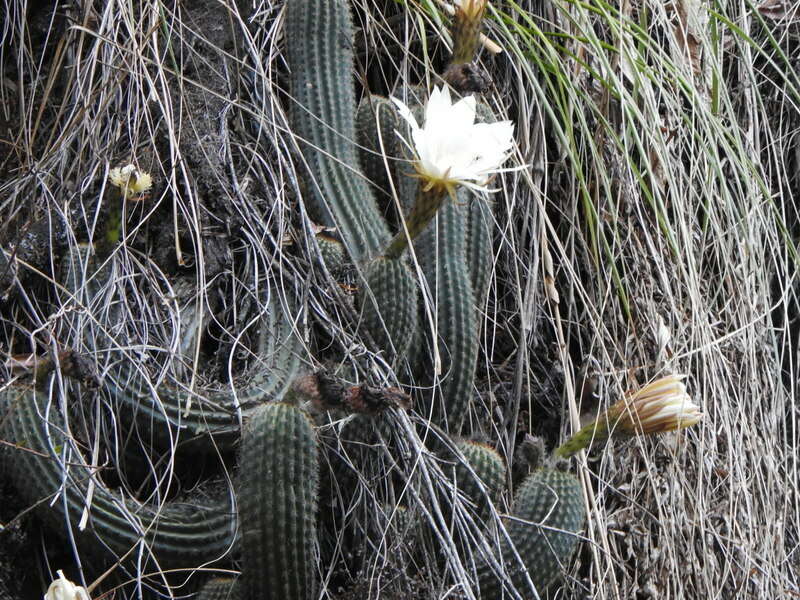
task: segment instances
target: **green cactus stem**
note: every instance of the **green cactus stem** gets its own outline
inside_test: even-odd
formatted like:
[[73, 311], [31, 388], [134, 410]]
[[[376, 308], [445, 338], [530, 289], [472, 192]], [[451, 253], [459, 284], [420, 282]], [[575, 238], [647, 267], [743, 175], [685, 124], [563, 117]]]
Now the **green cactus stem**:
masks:
[[466, 208], [451, 203], [444, 207], [435, 218], [435, 226], [426, 231], [418, 240], [415, 247], [423, 272], [432, 291], [436, 310], [437, 338], [438, 350], [442, 360], [442, 373], [439, 387], [434, 390], [430, 413], [432, 422], [450, 433], [458, 434], [464, 424], [470, 403], [478, 353], [478, 329], [475, 305], [475, 297], [465, 259]]
[[460, 463], [456, 464], [454, 470], [455, 480], [459, 491], [474, 504], [476, 513], [479, 520], [484, 522], [488, 521], [490, 514], [490, 503], [497, 501], [501, 491], [505, 486], [506, 474], [505, 463], [497, 452], [492, 448], [482, 443], [471, 441], [459, 441], [457, 445], [470, 467]]
[[[526, 579], [526, 573], [540, 597], [560, 578], [578, 543], [578, 535], [583, 527], [585, 515], [581, 485], [573, 475], [555, 470], [540, 470], [530, 475], [517, 490], [513, 508], [514, 519], [506, 521], [505, 525], [515, 549], [509, 547], [505, 540], [501, 539], [502, 559], [505, 575], [511, 582], [516, 590], [527, 597], [531, 591]], [[491, 600], [501, 598], [501, 580], [490, 565], [484, 564], [477, 570], [482, 599]], [[523, 561], [522, 566], [515, 556], [514, 549]]]
[[239, 591], [240, 586], [238, 580], [230, 577], [215, 577], [206, 582], [197, 596], [197, 600], [242, 600]]
[[239, 467], [239, 486], [237, 492], [242, 533], [242, 582], [246, 597], [252, 599], [313, 600], [318, 584], [315, 560], [318, 469], [317, 442], [312, 424], [306, 414], [294, 406], [281, 403], [271, 403], [262, 406], [255, 411], [243, 435]]
[[371, 262], [366, 268], [366, 279], [367, 285], [360, 295], [360, 302], [362, 313], [362, 324], [380, 349], [386, 350], [390, 359], [404, 358], [417, 327], [417, 288], [415, 279], [402, 259], [379, 257]]
[[269, 308], [263, 312], [253, 367], [247, 375], [242, 377], [246, 384], [237, 389], [232, 386], [221, 387], [201, 386], [192, 391], [174, 382], [162, 382], [156, 387], [150, 386], [149, 379], [132, 360], [124, 357], [110, 371], [106, 378], [106, 388], [123, 421], [132, 422], [158, 448], [173, 443], [177, 435], [184, 442], [193, 441], [192, 450], [212, 452], [232, 449], [238, 441], [241, 422], [251, 411], [265, 402], [282, 398], [299, 368], [300, 342], [293, 330], [292, 324], [285, 318], [277, 294], [271, 294]]
[[356, 116], [356, 126], [360, 163], [368, 180], [375, 184], [377, 191], [377, 199], [382, 212], [389, 223], [395, 226], [398, 222], [396, 207], [391, 193], [392, 185], [397, 186], [400, 174], [398, 166], [404, 152], [396, 131], [405, 129], [405, 122], [400, 116], [393, 102], [383, 96], [371, 95], [365, 98], [359, 106]]
[[484, 197], [466, 190], [459, 190], [459, 204], [465, 204], [467, 208], [467, 231], [465, 252], [467, 269], [469, 274], [478, 317], [485, 308], [489, 290], [492, 268], [493, 253], [492, 246], [492, 231], [494, 223], [490, 205]]
[[336, 226], [354, 261], [358, 263], [378, 255], [389, 239], [389, 232], [377, 206], [374, 195], [357, 163], [355, 118], [356, 105], [353, 83], [353, 29], [348, 4], [341, 0], [289, 0], [286, 4], [285, 18], [288, 62], [291, 70], [292, 105], [291, 110], [292, 127], [301, 147], [306, 166], [306, 201], [311, 214], [328, 226]]
[[321, 257], [327, 269], [330, 271], [331, 275], [335, 276], [341, 273], [347, 263], [347, 254], [343, 244], [338, 240], [331, 236], [325, 233], [318, 233], [315, 236], [320, 252]]
[[[233, 386], [199, 386], [193, 391], [175, 382], [164, 381], [153, 387], [145, 369], [124, 353], [105, 375], [105, 388], [122, 422], [137, 429], [142, 438], [160, 448], [170, 448], [179, 436], [181, 442], [193, 441], [192, 450], [207, 452], [230, 449], [238, 442], [241, 421], [253, 408], [268, 400], [281, 399], [298, 370], [302, 346], [290, 321], [286, 318], [278, 293], [271, 293], [267, 307], [261, 312], [257, 345], [249, 374], [243, 378], [247, 384], [237, 389]], [[73, 249], [62, 265], [63, 303], [90, 307], [108, 303], [102, 292], [112, 274], [111, 258], [98, 267], [91, 246], [82, 245]], [[89, 348], [117, 347], [115, 340], [109, 337], [104, 328], [76, 326], [83, 330], [84, 341]], [[188, 337], [198, 335], [190, 323], [189, 335], [185, 329], [181, 334]]]
[[[35, 507], [42, 520], [66, 539], [74, 539], [82, 551], [110, 562], [125, 555], [124, 564], [133, 569], [141, 566], [145, 572], [164, 569], [183, 569], [212, 564], [228, 557], [236, 542], [238, 521], [228, 498], [215, 501], [198, 497], [186, 502], [168, 502], [158, 506], [141, 503], [127, 496], [123, 490], [112, 490], [105, 485], [97, 468], [86, 462], [62, 413], [57, 398], [31, 388], [9, 387], [0, 392], [0, 438], [5, 442], [0, 448], [0, 461], [5, 473], [23, 501]], [[79, 525], [84, 511], [88, 511], [88, 527], [80, 532]]]

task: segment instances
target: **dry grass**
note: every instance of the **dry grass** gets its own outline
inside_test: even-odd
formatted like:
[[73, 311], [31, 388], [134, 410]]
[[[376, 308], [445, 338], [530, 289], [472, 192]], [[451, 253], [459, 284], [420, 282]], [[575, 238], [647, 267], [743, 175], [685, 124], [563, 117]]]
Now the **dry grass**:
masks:
[[[596, 381], [603, 402], [664, 372], [687, 372], [690, 392], [707, 415], [702, 423], [684, 434], [609, 446], [577, 460], [589, 511], [586, 542], [573, 565], [562, 598], [790, 598], [800, 595], [796, 345], [786, 324], [797, 318], [795, 238], [800, 231], [796, 205], [800, 189], [800, 16], [765, 21], [751, 4], [678, 2], [668, 4], [494, 2], [488, 32], [507, 52], [482, 58], [495, 83], [487, 99], [497, 112], [516, 121], [519, 149], [513, 161], [531, 168], [503, 175], [497, 182], [494, 278], [486, 309], [479, 391], [490, 411], [502, 412], [489, 436], [511, 463], [519, 432], [545, 433], [553, 445], [579, 426], [583, 382]], [[151, 172], [156, 183], [150, 201], [129, 205], [124, 238], [111, 257], [117, 273], [104, 301], [86, 310], [72, 299], [45, 303], [35, 281], [16, 290], [18, 302], [3, 310], [4, 347], [15, 352], [41, 351], [56, 342], [84, 349], [104, 365], [121, 349], [134, 359], [150, 356], [150, 375], [225, 379], [248, 348], [240, 327], [260, 289], [300, 293], [304, 308], [292, 314], [301, 332], [312, 322], [318, 336], [306, 338], [308, 367], [327, 357], [350, 379], [394, 383], [397, 375], [358, 340], [348, 297], [323, 268], [299, 196], [295, 141], [289, 131], [280, 3], [263, 2], [256, 10], [219, 3], [112, 2], [24, 12], [22, 1], [6, 0], [0, 59], [0, 238], [11, 253], [37, 218], [67, 223], [61, 245], [73, 246], [102, 230], [107, 170], [130, 161]], [[349, 514], [386, 525], [386, 502], [396, 493], [388, 478], [404, 477], [401, 502], [430, 524], [447, 560], [440, 573], [432, 556], [407, 556], [389, 534], [366, 552], [368, 584], [359, 597], [388, 598], [392, 590], [424, 597], [472, 597], [451, 583], [468, 581], [472, 557], [457, 546], [435, 497], [452, 491], [440, 465], [427, 454], [406, 415], [392, 416], [392, 446], [403, 458], [380, 448], [363, 460], [334, 437], [330, 445], [363, 474]], [[442, 66], [444, 17], [435, 3], [356, 0], [357, 73], [376, 94], [428, 79]], [[205, 357], [199, 343], [180, 349], [187, 326], [171, 288], [178, 275], [194, 283], [221, 355]], [[111, 327], [119, 348], [86, 348], [83, 323]], [[151, 464], [150, 489], [161, 489], [175, 477], [171, 459]], [[431, 569], [416, 581], [403, 580], [397, 561], [421, 562]], [[357, 574], [322, 573], [328, 593]], [[466, 512], [454, 522], [468, 533], [475, 528]], [[345, 425], [334, 419], [322, 428], [326, 437]], [[120, 588], [133, 598], [138, 588], [129, 582]], [[49, 255], [37, 268], [53, 273]], [[415, 529], [399, 526], [401, 541]]]

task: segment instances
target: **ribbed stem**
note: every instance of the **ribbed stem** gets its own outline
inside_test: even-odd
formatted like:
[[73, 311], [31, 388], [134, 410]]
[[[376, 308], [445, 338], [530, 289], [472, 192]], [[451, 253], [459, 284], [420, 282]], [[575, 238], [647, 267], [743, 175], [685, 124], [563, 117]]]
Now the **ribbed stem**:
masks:
[[[516, 518], [505, 523], [510, 538], [523, 563], [519, 563], [511, 547], [506, 542], [501, 542], [503, 564], [506, 576], [523, 597], [528, 597], [530, 590], [525, 578], [526, 572], [539, 595], [545, 597], [546, 590], [558, 580], [567, 565], [579, 541], [578, 534], [583, 526], [585, 515], [581, 485], [572, 474], [551, 470], [540, 470], [530, 475], [517, 490], [512, 513]], [[478, 576], [482, 600], [492, 600], [501, 597], [502, 581], [489, 565], [485, 564], [478, 568]]]
[[[42, 519], [65, 537], [67, 526], [82, 549], [95, 556], [108, 558], [107, 549], [116, 558], [128, 553], [127, 562], [134, 569], [140, 559], [158, 569], [192, 568], [218, 561], [227, 556], [236, 541], [237, 521], [234, 509], [227, 500], [212, 502], [206, 497], [197, 497], [186, 503], [169, 502], [157, 507], [143, 504], [127, 497], [123, 491], [108, 489], [97, 473], [97, 468], [87, 464], [73, 437], [66, 434], [66, 425], [58, 406], [44, 393], [22, 388], [9, 388], [0, 393], [0, 437], [7, 442], [0, 450], [0, 458], [6, 473], [24, 502], [35, 505]], [[82, 532], [77, 528], [85, 508], [89, 511], [88, 528]], [[93, 483], [91, 503], [87, 505], [90, 479]], [[144, 573], [153, 570], [142, 565]]]
[[404, 357], [417, 326], [417, 300], [418, 292], [416, 282], [410, 271], [400, 258], [379, 257], [368, 265], [366, 275], [367, 285], [361, 295], [362, 323], [380, 349], [386, 352], [390, 359]]
[[485, 309], [492, 269], [492, 234], [493, 220], [490, 206], [486, 199], [480, 195], [467, 190], [461, 189], [458, 194], [459, 202], [467, 205], [466, 263], [475, 298], [476, 307], [479, 315]]
[[[500, 455], [492, 448], [484, 444], [472, 441], [461, 441], [457, 445], [475, 474], [474, 476], [463, 464], [455, 464], [455, 477], [458, 489], [464, 496], [474, 504], [477, 516], [480, 521], [486, 522], [489, 516], [489, 505], [498, 499], [501, 491], [505, 485], [506, 467]], [[482, 490], [475, 476], [485, 488], [485, 494]]]
[[337, 227], [354, 261], [359, 262], [377, 255], [389, 239], [388, 229], [378, 210], [374, 195], [359, 167], [355, 144], [356, 134], [354, 118], [356, 106], [353, 84], [353, 30], [348, 4], [342, 0], [289, 0], [286, 4], [286, 26], [287, 58], [291, 71], [292, 108], [291, 112], [293, 130], [299, 141], [307, 167], [306, 178], [306, 200], [312, 213], [327, 225]]
[[297, 408], [287, 404], [273, 403], [262, 406], [254, 413], [243, 437], [239, 468], [240, 485], [237, 494], [239, 500], [242, 529], [243, 583], [247, 599], [310, 600], [316, 597], [317, 573], [315, 561], [317, 497], [319, 483], [317, 445], [314, 429], [307, 416]]
[[[232, 386], [199, 386], [191, 391], [167, 380], [153, 387], [146, 372], [127, 355], [121, 355], [105, 375], [104, 382], [117, 414], [124, 425], [137, 427], [141, 435], [158, 448], [168, 448], [178, 440], [182, 442], [198, 439], [191, 447], [196, 451], [217, 453], [220, 449], [230, 449], [238, 442], [242, 416], [265, 401], [281, 399], [298, 370], [302, 345], [284, 314], [279, 295], [273, 292], [269, 299], [269, 305], [260, 315], [258, 343], [249, 373], [241, 378], [247, 384], [237, 390]], [[99, 269], [90, 246], [78, 246], [62, 264], [62, 280], [68, 293], [64, 299], [65, 305], [78, 301], [88, 307], [105, 300], [99, 296], [111, 276], [112, 270], [108, 264]], [[107, 335], [107, 328], [82, 327], [80, 322], [74, 326], [83, 330], [84, 341], [89, 348], [116, 348], [118, 343]], [[180, 337], [194, 337], [198, 332], [183, 329]]]
[[432, 422], [453, 434], [460, 432], [468, 412], [471, 398], [478, 353], [478, 330], [474, 295], [465, 260], [465, 246], [466, 230], [465, 207], [449, 203], [438, 212], [434, 226], [427, 230], [417, 241], [415, 248], [430, 289], [434, 292], [437, 320], [437, 341], [443, 369], [439, 387], [433, 393]]

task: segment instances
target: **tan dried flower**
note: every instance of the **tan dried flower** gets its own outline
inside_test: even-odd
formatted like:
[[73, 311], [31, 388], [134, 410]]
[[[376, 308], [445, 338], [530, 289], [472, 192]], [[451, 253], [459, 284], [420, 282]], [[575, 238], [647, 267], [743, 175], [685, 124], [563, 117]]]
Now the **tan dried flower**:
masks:
[[685, 428], [698, 423], [702, 418], [702, 414], [689, 395], [683, 382], [685, 375], [670, 375], [654, 381], [635, 391], [626, 393], [624, 397], [591, 423], [576, 433], [564, 444], [555, 451], [557, 456], [568, 457], [598, 441], [604, 441], [614, 436], [626, 438], [637, 434], [650, 434]]

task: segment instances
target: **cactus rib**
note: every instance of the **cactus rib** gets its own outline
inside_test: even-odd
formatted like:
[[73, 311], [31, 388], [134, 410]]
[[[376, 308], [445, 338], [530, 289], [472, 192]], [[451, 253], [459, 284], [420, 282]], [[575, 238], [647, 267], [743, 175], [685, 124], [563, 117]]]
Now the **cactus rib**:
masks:
[[[457, 486], [460, 492], [476, 506], [476, 513], [481, 521], [486, 522], [490, 515], [489, 505], [498, 499], [501, 491], [505, 484], [506, 469], [503, 460], [495, 450], [487, 445], [471, 441], [462, 441], [457, 443], [458, 448], [464, 456], [472, 470], [474, 475], [462, 464], [456, 464], [455, 469], [455, 478]], [[476, 475], [485, 489], [485, 494], [476, 480]]]
[[[237, 531], [237, 520], [233, 508], [228, 501], [211, 502], [197, 498], [185, 503], [169, 502], [158, 507], [140, 503], [126, 496], [122, 490], [110, 490], [97, 475], [97, 468], [86, 463], [72, 436], [68, 435], [65, 421], [58, 408], [45, 393], [31, 389], [10, 387], [0, 393], [0, 437], [9, 442], [0, 452], [1, 462], [12, 483], [26, 502], [36, 506], [41, 518], [55, 530], [64, 532], [65, 521], [82, 548], [95, 555], [99, 554], [98, 540], [119, 558], [134, 549], [128, 558], [128, 564], [134, 565], [140, 557], [136, 547], [141, 544], [146, 557], [160, 568], [189, 568], [217, 561], [226, 556], [234, 545]], [[89, 510], [89, 530], [82, 532], [77, 527], [85, 509]], [[95, 489], [88, 494], [90, 479]], [[50, 505], [47, 501], [55, 496], [56, 500]]]
[[286, 5], [286, 25], [287, 55], [291, 70], [291, 87], [294, 103], [291, 110], [293, 131], [300, 140], [307, 169], [307, 185], [311, 208], [329, 226], [336, 226], [355, 262], [376, 256], [389, 239], [388, 229], [380, 214], [373, 194], [358, 165], [355, 143], [355, 96], [352, 76], [353, 54], [353, 30], [348, 5], [342, 0], [289, 0]]
[[[541, 595], [557, 581], [572, 555], [578, 543], [578, 533], [583, 527], [585, 512], [580, 484], [574, 476], [568, 473], [551, 470], [540, 470], [530, 475], [519, 488], [515, 498], [513, 514], [516, 518], [506, 523], [508, 534], [523, 563], [519, 564], [514, 552], [504, 539], [501, 541], [503, 562], [507, 576], [517, 591], [530, 590], [526, 580], [526, 573], [530, 578], [537, 592]], [[485, 563], [479, 567], [478, 576], [482, 599], [491, 600], [501, 597], [501, 583], [493, 569]]]
[[309, 600], [314, 597], [317, 584], [315, 561], [317, 495], [319, 482], [317, 444], [313, 427], [307, 416], [296, 407], [281, 403], [271, 403], [258, 408], [253, 415], [244, 433], [241, 450], [238, 498], [242, 525], [243, 563], [243, 582], [246, 598], [279, 598], [289, 600]]

